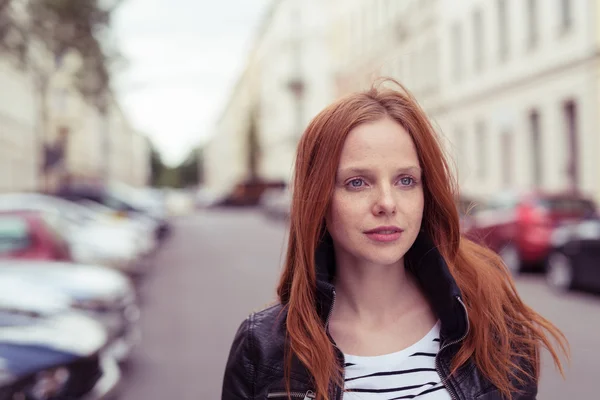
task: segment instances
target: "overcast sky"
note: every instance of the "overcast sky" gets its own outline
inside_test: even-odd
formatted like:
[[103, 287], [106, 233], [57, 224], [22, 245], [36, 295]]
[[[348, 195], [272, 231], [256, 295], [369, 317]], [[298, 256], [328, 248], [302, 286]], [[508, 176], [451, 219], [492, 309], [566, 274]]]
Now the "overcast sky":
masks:
[[128, 63], [116, 80], [117, 95], [127, 115], [136, 129], [148, 135], [159, 148], [166, 162], [172, 164], [180, 162], [193, 145], [205, 141], [212, 133], [212, 128], [244, 66], [256, 30], [270, 0], [125, 0], [117, 13], [114, 23], [115, 34], [120, 48]]

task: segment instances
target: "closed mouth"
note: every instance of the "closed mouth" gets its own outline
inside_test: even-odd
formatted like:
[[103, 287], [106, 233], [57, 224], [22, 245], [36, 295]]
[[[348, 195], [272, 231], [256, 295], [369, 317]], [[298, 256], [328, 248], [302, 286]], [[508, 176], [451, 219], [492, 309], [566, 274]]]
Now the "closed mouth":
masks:
[[403, 231], [401, 228], [393, 226], [388, 226], [384, 227], [380, 227], [364, 232], [367, 234], [381, 234], [385, 235], [385, 234], [389, 235], [401, 232]]

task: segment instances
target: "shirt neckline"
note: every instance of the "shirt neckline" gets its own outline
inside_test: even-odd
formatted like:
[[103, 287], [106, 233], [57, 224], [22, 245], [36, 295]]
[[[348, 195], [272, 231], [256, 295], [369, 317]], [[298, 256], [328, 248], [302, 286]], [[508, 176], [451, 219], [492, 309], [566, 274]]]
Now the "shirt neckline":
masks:
[[396, 360], [400, 358], [405, 358], [413, 354], [417, 350], [424, 347], [431, 347], [431, 343], [434, 339], [439, 338], [441, 324], [439, 319], [430, 330], [428, 333], [416, 342], [409, 346], [401, 350], [390, 353], [372, 356], [361, 356], [344, 353], [345, 363], [359, 364], [362, 365], [376, 363], [384, 363], [390, 360]]

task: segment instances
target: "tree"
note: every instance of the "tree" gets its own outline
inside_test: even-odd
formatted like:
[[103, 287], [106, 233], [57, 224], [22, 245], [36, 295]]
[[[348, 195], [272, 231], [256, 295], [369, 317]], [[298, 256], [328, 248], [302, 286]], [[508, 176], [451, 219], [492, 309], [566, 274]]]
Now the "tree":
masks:
[[198, 155], [200, 150], [198, 148], [192, 150], [189, 154], [185, 161], [178, 167], [181, 172], [181, 181], [184, 186], [194, 186], [199, 184], [199, 159]]
[[247, 134], [248, 148], [248, 169], [251, 181], [258, 179], [259, 171], [259, 166], [261, 155], [261, 150], [259, 134], [257, 124], [257, 111], [250, 114]]
[[[121, 1], [89, 0], [0, 0], [0, 51], [13, 57], [21, 67], [26, 68], [32, 73], [37, 90], [40, 113], [39, 117], [38, 148], [45, 148], [46, 133], [48, 117], [47, 102], [49, 81], [56, 69], [56, 63], [71, 52], [81, 55], [81, 62], [74, 76], [75, 85], [85, 99], [98, 109], [106, 123], [110, 100], [110, 68], [113, 61], [119, 59], [117, 53], [107, 48], [107, 34], [114, 11]], [[52, 59], [39, 56], [39, 49], [44, 49]], [[108, 142], [108, 130], [105, 126], [105, 147]], [[45, 164], [43, 160], [40, 165]]]
[[164, 187], [179, 188], [183, 187], [181, 176], [181, 172], [179, 168], [173, 168], [165, 167], [161, 172], [160, 176], [159, 176], [155, 186], [160, 187]]
[[11, 55], [21, 68], [25, 63], [27, 48], [27, 39], [26, 30], [19, 21], [13, 2], [13, 0], [0, 0], [0, 52], [2, 53]]
[[151, 175], [151, 186], [182, 188], [198, 185], [201, 181], [201, 149], [197, 148], [192, 150], [181, 164], [175, 167], [170, 167], [164, 164], [160, 155], [155, 147], [151, 145], [150, 157]]
[[110, 108], [110, 67], [113, 62], [120, 59], [116, 51], [109, 52], [105, 43], [101, 39], [106, 36], [114, 11], [122, 0], [114, 0], [110, 2], [98, 0], [36, 0], [28, 2], [28, 9], [31, 21], [32, 35], [46, 45], [45, 46], [58, 60], [70, 51], [76, 52], [81, 58], [80, 66], [74, 77], [75, 85], [84, 98], [98, 110], [102, 117], [103, 127], [103, 141], [101, 150], [104, 156], [103, 176], [108, 179], [108, 167], [110, 148], [108, 112]]

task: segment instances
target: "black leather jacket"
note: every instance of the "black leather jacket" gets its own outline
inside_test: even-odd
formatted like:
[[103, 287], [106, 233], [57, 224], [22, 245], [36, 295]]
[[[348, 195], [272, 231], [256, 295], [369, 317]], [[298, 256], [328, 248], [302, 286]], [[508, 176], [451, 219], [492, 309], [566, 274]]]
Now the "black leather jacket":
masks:
[[[453, 400], [501, 400], [500, 392], [479, 372], [472, 360], [468, 362], [450, 377], [451, 361], [469, 330], [469, 321], [467, 311], [461, 299], [461, 294], [442, 257], [425, 234], [420, 234], [407, 256], [409, 268], [416, 276], [441, 322], [441, 346], [436, 361], [436, 368]], [[284, 377], [284, 354], [286, 307], [278, 304], [261, 311], [251, 314], [240, 326], [234, 339], [226, 366], [222, 392], [222, 400], [260, 399], [288, 399]], [[330, 236], [320, 244], [316, 254], [317, 276], [317, 311], [326, 325], [335, 300], [335, 289], [331, 283], [335, 272], [335, 261]], [[291, 398], [306, 400], [316, 398], [308, 370], [295, 358], [291, 373]], [[512, 400], [535, 400], [537, 392], [537, 382], [527, 382], [523, 385], [517, 386], [520, 391], [512, 395]], [[342, 389], [333, 387], [332, 400], [342, 400]], [[337, 350], [340, 365], [344, 365], [343, 353]]]

